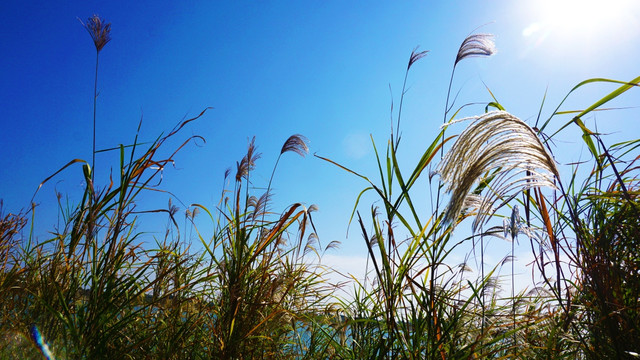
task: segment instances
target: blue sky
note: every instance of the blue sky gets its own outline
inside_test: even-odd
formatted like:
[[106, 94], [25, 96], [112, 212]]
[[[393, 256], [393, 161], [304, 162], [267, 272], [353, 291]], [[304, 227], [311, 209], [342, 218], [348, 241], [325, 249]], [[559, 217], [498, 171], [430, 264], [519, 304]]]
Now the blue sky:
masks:
[[[163, 173], [163, 188], [173, 192], [182, 203], [216, 206], [224, 172], [244, 155], [248, 139], [255, 135], [262, 156], [254, 180], [265, 187], [279, 151], [288, 136], [299, 132], [310, 139], [310, 152], [328, 157], [362, 173], [376, 176], [369, 135], [383, 148], [388, 136], [391, 100], [398, 104], [405, 68], [412, 49], [431, 50], [428, 56], [412, 67], [403, 109], [401, 162], [410, 170], [440, 127], [451, 68], [460, 43], [472, 31], [494, 34], [498, 53], [490, 58], [466, 60], [457, 67], [453, 93], [461, 89], [458, 103], [492, 101], [483, 81], [508, 111], [523, 119], [534, 119], [547, 88], [546, 116], [573, 86], [586, 78], [603, 77], [629, 81], [640, 74], [640, 6], [635, 1], [611, 0], [606, 7], [595, 1], [469, 1], [447, 2], [423, 1], [383, 2], [357, 1], [135, 1], [73, 1], [59, 2], [7, 0], [0, 3], [0, 113], [4, 154], [0, 159], [0, 191], [5, 213], [27, 208], [39, 183], [73, 158], [91, 159], [91, 143], [95, 47], [78, 20], [97, 14], [112, 24], [112, 39], [101, 52], [97, 120], [97, 149], [131, 143], [141, 116], [143, 140], [151, 140], [186, 116], [194, 116], [208, 106], [215, 108], [185, 130], [182, 139], [195, 133], [206, 138], [206, 144], [188, 146], [176, 158], [176, 167]], [[285, 154], [274, 180], [275, 212], [296, 201], [320, 206], [315, 218], [321, 240], [343, 242], [333, 261], [357, 263], [366, 253], [358, 231], [345, 238], [348, 219], [358, 193], [365, 185], [362, 181], [317, 158]], [[68, 196], [71, 203], [78, 201], [83, 187], [80, 166], [68, 168], [38, 193], [36, 233], [42, 240], [56, 220], [55, 189]], [[602, 115], [600, 126], [622, 138], [639, 135], [636, 109]], [[568, 142], [558, 144], [558, 160], [564, 164], [587, 156], [579, 138], [567, 130]], [[570, 99], [565, 109], [586, 107], [614, 88], [600, 85], [587, 88]], [[104, 183], [115, 157], [103, 154], [96, 157], [98, 180]], [[610, 106], [638, 106], [640, 96], [633, 90]], [[149, 199], [139, 206], [150, 208], [166, 205], [167, 197]], [[468, 107], [461, 116], [480, 114], [485, 106]], [[161, 232], [166, 219], [148, 218], [159, 223]], [[362, 208], [367, 211], [374, 198], [366, 200]]]

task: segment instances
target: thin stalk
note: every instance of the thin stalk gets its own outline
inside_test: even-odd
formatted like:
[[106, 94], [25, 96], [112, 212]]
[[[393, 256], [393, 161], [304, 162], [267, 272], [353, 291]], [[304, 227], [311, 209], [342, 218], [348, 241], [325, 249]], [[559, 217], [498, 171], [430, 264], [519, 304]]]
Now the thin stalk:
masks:
[[[485, 287], [484, 283], [485, 279], [484, 258], [484, 237], [482, 229], [480, 229], [481, 235], [480, 234], [481, 248], [481, 277], [483, 284], [481, 291], [481, 312], [482, 316], [481, 321], [481, 329], [482, 339], [484, 339], [485, 319]], [[482, 346], [482, 340], [481, 343]]]
[[97, 90], [98, 74], [99, 54], [99, 50], [97, 50], [96, 55], [96, 65], [94, 85], [94, 93], [93, 116], [93, 140], [92, 145], [93, 143], [92, 154], [92, 164], [91, 179], [93, 183], [95, 172], [95, 158], [96, 150], [95, 146], [96, 140], [96, 119], [97, 97]]
[[[399, 128], [402, 110], [404, 95], [405, 95], [407, 78], [408, 78], [409, 69], [407, 69], [405, 73], [400, 101], [398, 112], [396, 130], [395, 149], [397, 150], [399, 143], [400, 137], [399, 132]], [[394, 143], [393, 134], [392, 132], [392, 144]]]
[[[282, 151], [277, 158], [276, 162], [272, 171], [267, 188], [266, 195], [267, 193], [267, 200], [268, 200], [273, 178], [274, 178], [275, 172], [279, 163], [280, 159], [282, 155]], [[262, 216], [261, 223], [263, 226], [266, 213], [266, 207], [263, 211]], [[255, 210], [258, 211], [258, 209]]]
[[512, 306], [513, 328], [513, 335], [512, 335], [514, 350], [516, 343], [516, 336], [515, 332], [516, 324], [516, 314], [515, 291], [514, 268], [514, 252], [515, 242], [517, 239], [517, 235], [514, 237], [512, 233], [511, 260], [511, 284]]
[[[451, 73], [450, 81], [448, 87], [447, 96], [445, 104], [445, 108], [443, 116], [443, 124], [446, 124], [447, 120], [447, 116], [449, 111], [449, 102], [452, 84], [455, 72], [456, 66], [455, 64]], [[440, 177], [439, 176], [438, 186], [438, 190], [436, 196], [436, 205], [435, 210], [436, 208], [435, 214], [438, 214], [439, 210], [440, 195], [442, 184]], [[444, 154], [444, 148], [445, 134], [446, 128], [444, 128], [443, 131], [440, 150], [441, 160], [442, 161]]]
[[90, 222], [88, 228], [88, 232], [89, 238], [86, 240], [89, 241], [94, 238], [95, 234], [96, 228], [94, 228], [94, 219], [92, 218], [93, 210], [93, 205], [95, 193], [95, 158], [96, 150], [95, 146], [96, 140], [96, 120], [97, 98], [98, 67], [99, 63], [99, 49], [97, 49], [96, 54], [96, 66], [94, 82], [94, 93], [93, 116], [93, 130], [92, 153], [92, 161], [90, 175], [91, 184], [90, 188], [91, 192], [89, 195], [89, 214], [91, 217]]
[[623, 180], [622, 179], [608, 150], [599, 136], [596, 135], [596, 138], [600, 144], [603, 148], [605, 156], [606, 156], [610, 163], [615, 176], [618, 181], [620, 185], [626, 200], [630, 202], [632, 202], [632, 200], [625, 185]]
[[[430, 293], [431, 303], [434, 304], [435, 291], [436, 267], [437, 269], [436, 261], [432, 261], [432, 266], [429, 285], [430, 285]], [[451, 73], [450, 81], [448, 87], [447, 95], [443, 117], [443, 124], [446, 123], [447, 116], [449, 111], [449, 101], [451, 89], [456, 67], [455, 63]], [[439, 211], [440, 194], [442, 187], [442, 181], [440, 177], [438, 177], [438, 188], [436, 194], [436, 199], [435, 216], [438, 217]], [[440, 146], [441, 162], [445, 153], [443, 151], [445, 138], [444, 133], [446, 129], [443, 129], [441, 144]], [[484, 331], [484, 298], [483, 296], [482, 313], [482, 331]], [[435, 243], [438, 235], [438, 231], [433, 231], [434, 237], [433, 242]], [[436, 311], [434, 306], [431, 310], [434, 315]], [[482, 275], [484, 279], [484, 268], [482, 268]], [[431, 330], [431, 323], [429, 323], [429, 330]], [[484, 289], [482, 294], [484, 297]]]

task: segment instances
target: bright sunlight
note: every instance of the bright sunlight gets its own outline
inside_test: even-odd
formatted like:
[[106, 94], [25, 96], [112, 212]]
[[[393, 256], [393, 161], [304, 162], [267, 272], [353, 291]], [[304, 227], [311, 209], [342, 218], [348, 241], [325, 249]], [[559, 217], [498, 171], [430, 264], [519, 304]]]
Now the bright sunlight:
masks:
[[640, 6], [640, 2], [631, 0], [612, 0], [608, 1], [590, 0], [543, 0], [535, 2], [528, 11], [534, 14], [533, 18], [538, 20], [526, 25], [521, 33], [525, 37], [531, 37], [539, 43], [544, 42], [551, 42], [555, 46], [561, 46], [564, 51], [576, 50], [580, 47], [592, 45], [609, 46], [635, 34], [640, 20], [633, 15]]

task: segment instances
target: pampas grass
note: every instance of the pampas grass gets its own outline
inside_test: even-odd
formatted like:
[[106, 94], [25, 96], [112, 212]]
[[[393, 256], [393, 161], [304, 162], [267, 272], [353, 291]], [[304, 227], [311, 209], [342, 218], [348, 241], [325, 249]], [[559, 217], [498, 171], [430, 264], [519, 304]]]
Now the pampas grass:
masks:
[[111, 39], [110, 33], [111, 27], [111, 23], [106, 23], [104, 19], [101, 18], [95, 14], [88, 19], [86, 24], [81, 21], [82, 24], [89, 33], [94, 43], [97, 52], [100, 52], [104, 47]]
[[294, 152], [299, 155], [303, 157], [309, 152], [308, 143], [308, 139], [302, 135], [298, 134], [294, 134], [287, 139], [283, 145], [280, 154], [281, 155], [287, 152]]
[[492, 34], [472, 34], [465, 39], [461, 45], [457, 54], [454, 66], [464, 59], [474, 57], [490, 56], [496, 53], [496, 50]]
[[[445, 218], [446, 223], [455, 222], [463, 209], [473, 186], [489, 176], [495, 176], [491, 182], [488, 193], [483, 198], [478, 209], [478, 214], [473, 223], [473, 230], [479, 228], [498, 208], [511, 199], [514, 194], [526, 189], [545, 186], [555, 188], [554, 181], [559, 175], [554, 161], [532, 129], [523, 121], [505, 111], [495, 111], [476, 117], [451, 122], [446, 126], [465, 120], [474, 120], [461, 134], [443, 159], [438, 168], [442, 181], [446, 183], [446, 191], [451, 193], [451, 198], [447, 207]], [[501, 204], [494, 206], [498, 200], [502, 200]]]

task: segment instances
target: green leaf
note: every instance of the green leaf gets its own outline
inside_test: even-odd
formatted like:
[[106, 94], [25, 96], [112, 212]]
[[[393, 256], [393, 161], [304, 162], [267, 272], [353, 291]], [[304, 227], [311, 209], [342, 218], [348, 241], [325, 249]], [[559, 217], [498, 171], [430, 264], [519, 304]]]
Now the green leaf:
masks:
[[[565, 97], [560, 103], [549, 119], [547, 119], [540, 129], [541, 132], [546, 128], [552, 117], [558, 114], [559, 109], [569, 96], [572, 93], [579, 88], [590, 83], [604, 82], [624, 84], [586, 109], [579, 113], [576, 117], [580, 118], [599, 107], [615, 98], [635, 86], [638, 86], [640, 82], [640, 76], [628, 82], [602, 78], [594, 78], [583, 81], [570, 90]], [[551, 138], [573, 122], [573, 119], [565, 124], [553, 134], [549, 137]]]

